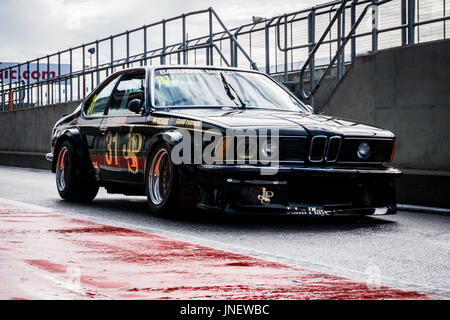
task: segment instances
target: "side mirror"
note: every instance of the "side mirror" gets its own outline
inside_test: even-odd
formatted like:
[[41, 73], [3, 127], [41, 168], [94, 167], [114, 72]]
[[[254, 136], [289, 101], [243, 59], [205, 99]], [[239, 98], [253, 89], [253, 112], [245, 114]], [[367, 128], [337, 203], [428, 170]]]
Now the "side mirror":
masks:
[[314, 113], [314, 110], [312, 106], [310, 105], [304, 104], [306, 105], [304, 105], [306, 109], [312, 113]]
[[132, 99], [128, 104], [128, 110], [132, 111], [130, 112], [139, 113], [141, 111], [142, 107], [142, 100], [138, 99]]

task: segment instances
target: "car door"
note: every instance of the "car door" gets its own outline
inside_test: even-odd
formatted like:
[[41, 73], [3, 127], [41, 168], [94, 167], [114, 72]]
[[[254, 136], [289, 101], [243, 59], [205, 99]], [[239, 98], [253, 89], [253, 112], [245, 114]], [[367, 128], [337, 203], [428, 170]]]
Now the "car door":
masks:
[[81, 114], [81, 117], [78, 119], [77, 124], [82, 134], [85, 138], [88, 146], [90, 159], [95, 169], [98, 170], [101, 159], [98, 151], [99, 131], [109, 99], [114, 88], [118, 81], [119, 75], [113, 75], [102, 83], [88, 98], [84, 104]]
[[134, 69], [123, 73], [118, 82], [111, 96], [105, 117], [102, 122], [101, 127], [102, 137], [100, 140], [100, 148], [104, 154], [104, 161], [100, 167], [100, 172], [102, 180], [114, 182], [139, 183], [143, 183], [144, 175], [144, 145], [145, 135], [143, 131], [146, 118], [142, 112], [136, 113], [129, 110], [128, 105], [132, 100], [139, 99], [144, 107], [145, 97], [145, 69]]

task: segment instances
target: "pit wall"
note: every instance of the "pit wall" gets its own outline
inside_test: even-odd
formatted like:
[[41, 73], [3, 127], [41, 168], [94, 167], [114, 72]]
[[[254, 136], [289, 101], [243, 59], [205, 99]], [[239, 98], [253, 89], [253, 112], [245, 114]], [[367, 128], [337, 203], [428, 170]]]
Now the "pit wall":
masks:
[[79, 105], [79, 101], [65, 103], [45, 106], [0, 113], [0, 165], [8, 165], [25, 167], [49, 169], [51, 164], [45, 160], [45, 154], [50, 152], [50, 145], [51, 131], [55, 123], [64, 114], [70, 113]]

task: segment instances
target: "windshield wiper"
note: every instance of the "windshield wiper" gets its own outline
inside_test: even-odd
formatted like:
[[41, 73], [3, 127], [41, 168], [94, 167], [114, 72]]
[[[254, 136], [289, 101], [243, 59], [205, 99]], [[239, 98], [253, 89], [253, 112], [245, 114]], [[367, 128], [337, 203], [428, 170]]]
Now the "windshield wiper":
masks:
[[[233, 87], [227, 82], [223, 73], [220, 73], [223, 85], [226, 92], [229, 98], [233, 101], [239, 106], [239, 105], [236, 100], [236, 96], [240, 103], [240, 107], [243, 109], [246, 109], [246, 105], [240, 97], [239, 95]], [[231, 91], [232, 90], [233, 90], [235, 94], [234, 96]]]

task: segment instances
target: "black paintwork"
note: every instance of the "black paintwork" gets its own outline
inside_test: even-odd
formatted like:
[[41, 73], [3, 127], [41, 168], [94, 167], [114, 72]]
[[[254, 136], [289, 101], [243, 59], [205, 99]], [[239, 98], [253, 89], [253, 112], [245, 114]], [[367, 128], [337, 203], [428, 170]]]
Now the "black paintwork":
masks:
[[[277, 128], [281, 137], [289, 137], [279, 143], [286, 157], [280, 164], [278, 174], [270, 176], [260, 176], [259, 166], [245, 167], [236, 166], [178, 165], [181, 190], [180, 202], [184, 205], [235, 213], [274, 214], [278, 213], [315, 214], [318, 208], [330, 213], [355, 212], [367, 214], [374, 213], [374, 208], [387, 208], [388, 215], [396, 212], [394, 178], [402, 174], [397, 170], [389, 168], [387, 163], [390, 155], [379, 155], [364, 161], [352, 158], [354, 141], [367, 141], [380, 153], [392, 148], [395, 137], [390, 131], [322, 115], [316, 115], [304, 110], [296, 112], [259, 109], [236, 109], [211, 107], [159, 109], [152, 107], [150, 90], [154, 68], [122, 70], [118, 73], [142, 71], [146, 73], [145, 104], [142, 112], [118, 116], [109, 115], [106, 108], [104, 115], [88, 116], [83, 111], [95, 94], [118, 74], [113, 75], [102, 84], [71, 114], [64, 117], [55, 124], [52, 135], [53, 172], [59, 147], [64, 140], [69, 139], [76, 144], [79, 156], [106, 189], [112, 193], [136, 194], [145, 195], [146, 162], [156, 142], [165, 141], [174, 146], [172, 134], [179, 126], [179, 119], [201, 121], [202, 127], [197, 130], [216, 129], [223, 132], [228, 129], [248, 129]], [[337, 162], [310, 162], [307, 158], [312, 137], [318, 135], [337, 136], [343, 139]], [[273, 193], [270, 204], [263, 204], [257, 199], [264, 187]], [[139, 150], [130, 156], [130, 143], [132, 139]], [[132, 159], [134, 155], [139, 161], [133, 167]], [[111, 149], [117, 157], [110, 158]], [[301, 156], [300, 162], [292, 159]], [[192, 132], [193, 128], [182, 127]], [[286, 152], [291, 152], [290, 158]]]

